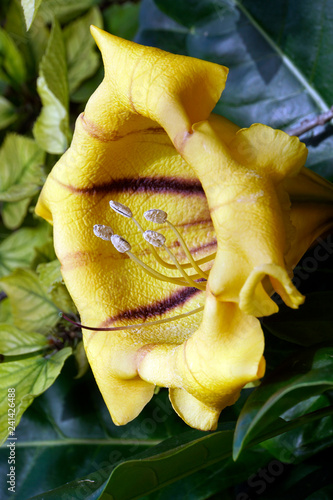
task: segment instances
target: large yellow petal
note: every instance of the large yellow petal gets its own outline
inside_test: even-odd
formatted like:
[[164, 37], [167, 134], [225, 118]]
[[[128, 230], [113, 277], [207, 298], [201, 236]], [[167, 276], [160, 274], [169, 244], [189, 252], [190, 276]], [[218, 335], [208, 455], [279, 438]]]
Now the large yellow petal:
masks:
[[236, 304], [221, 302], [207, 291], [203, 321], [197, 331], [184, 343], [180, 346], [172, 345], [152, 345], [142, 348], [137, 360], [138, 364], [138, 371], [141, 377], [148, 382], [170, 387], [170, 398], [175, 410], [189, 425], [204, 430], [215, 429], [221, 410], [232, 404], [238, 399], [241, 388], [246, 384], [263, 376], [265, 367], [263, 356], [264, 342], [263, 334], [258, 319], [243, 313]]
[[[257, 316], [274, 313], [278, 308], [269, 296], [268, 276], [273, 287], [290, 307], [296, 307], [304, 300], [290, 282], [290, 268], [299, 254], [292, 249], [299, 239], [305, 247], [317, 234], [319, 226], [325, 229], [330, 225], [326, 214], [314, 218], [310, 233], [304, 229], [297, 210], [290, 209], [289, 191], [294, 194], [295, 185], [288, 180], [304, 175], [304, 191], [312, 192], [313, 182], [301, 169], [306, 159], [306, 148], [298, 140], [259, 124], [243, 130], [225, 119], [210, 114], [224, 88], [228, 69], [205, 61], [170, 54], [120, 39], [93, 27], [92, 32], [102, 53], [106, 77], [88, 102], [84, 113], [78, 117], [72, 145], [53, 169], [43, 189], [36, 209], [37, 213], [54, 225], [54, 242], [66, 284], [78, 308], [83, 323], [93, 327], [123, 326], [170, 318], [205, 305], [204, 314], [187, 316], [166, 326], [162, 324], [119, 331], [93, 333], [83, 329], [85, 348], [96, 379], [114, 421], [119, 425], [134, 419], [152, 396], [155, 383], [169, 387], [172, 404], [179, 415], [192, 426], [203, 429], [214, 429], [221, 410], [234, 402], [245, 384], [264, 375], [263, 336]], [[156, 259], [133, 221], [111, 211], [108, 203], [111, 199], [129, 206], [137, 220], [147, 228], [142, 213], [155, 207], [164, 210], [183, 236], [194, 258], [206, 257], [217, 249], [216, 260], [205, 264], [203, 269], [210, 273], [206, 292], [154, 279], [125, 254], [119, 254], [109, 242], [96, 238], [93, 233], [93, 224], [105, 224], [130, 241], [133, 253], [161, 273], [178, 276], [177, 270], [166, 271]], [[167, 244], [182, 264], [187, 260], [175, 234], [166, 223], [161, 228]], [[328, 188], [315, 181], [316, 197]]]
[[278, 311], [278, 307], [269, 297], [262, 284], [266, 276], [270, 277], [274, 288], [279, 292], [289, 305], [296, 307], [303, 302], [303, 298], [292, 285], [285, 266], [284, 257], [290, 245], [291, 223], [289, 219], [289, 199], [287, 193], [279, 186], [285, 177], [297, 175], [305, 161], [307, 152], [304, 144], [280, 131], [275, 131], [263, 125], [257, 124], [246, 130], [239, 130], [228, 144], [222, 141], [208, 121], [193, 125], [193, 133], [185, 138], [181, 145], [177, 144], [182, 155], [193, 168], [201, 181], [206, 194], [214, 227], [217, 233], [218, 251], [209, 280], [212, 293], [221, 300], [237, 302], [245, 313], [257, 316], [268, 315]]
[[[143, 47], [114, 37], [94, 28], [94, 35], [102, 51], [106, 69], [105, 80], [88, 102], [85, 113], [78, 117], [72, 145], [51, 172], [40, 196], [36, 212], [54, 224], [54, 242], [57, 255], [62, 265], [62, 273], [67, 286], [79, 310], [83, 324], [100, 327], [140, 323], [173, 316], [203, 306], [204, 294], [196, 289], [184, 288], [152, 279], [125, 255], [117, 253], [110, 243], [96, 238], [93, 233], [93, 224], [107, 224], [130, 241], [135, 254], [162, 273], [166, 272], [155, 260], [141, 234], [132, 222], [111, 211], [109, 204], [110, 199], [129, 205], [137, 219], [144, 225], [143, 212], [154, 207], [167, 210], [170, 219], [184, 236], [191, 251], [196, 258], [204, 257], [216, 249], [215, 236], [203, 190], [193, 171], [177, 153], [160, 123], [155, 122], [156, 115], [174, 112], [181, 124], [191, 119], [206, 119], [224, 87], [227, 70], [211, 63], [173, 55], [155, 49]], [[109, 333], [84, 331], [84, 341], [87, 354], [98, 384], [115, 422], [121, 424], [135, 417], [152, 396], [153, 386], [137, 378], [137, 374], [132, 371], [135, 352], [143, 345], [157, 341], [182, 343], [200, 324], [201, 314], [179, 320], [168, 328], [161, 326]], [[175, 236], [170, 229], [164, 227], [167, 243], [181, 262], [185, 260], [185, 256]], [[134, 391], [136, 401], [128, 395]]]

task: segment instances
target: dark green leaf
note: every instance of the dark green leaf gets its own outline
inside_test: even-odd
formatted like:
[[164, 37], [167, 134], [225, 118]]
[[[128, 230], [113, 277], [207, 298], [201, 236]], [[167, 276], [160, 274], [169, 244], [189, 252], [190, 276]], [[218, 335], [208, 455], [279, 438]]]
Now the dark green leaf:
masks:
[[16, 108], [12, 104], [12, 103], [2, 96], [0, 96], [0, 129], [3, 129], [7, 127], [16, 121], [17, 117]]
[[307, 294], [306, 299], [306, 305], [298, 310], [293, 310], [285, 306], [281, 306], [278, 314], [264, 319], [264, 324], [269, 331], [281, 338], [300, 345], [309, 346], [333, 339], [333, 311], [332, 307], [333, 299], [333, 292], [324, 292]]
[[[329, 415], [325, 417], [308, 423], [304, 421], [303, 425], [292, 430], [270, 439], [264, 442], [263, 446], [273, 454], [276, 458], [285, 463], [295, 463], [305, 459], [314, 455], [326, 448], [333, 445], [333, 418]], [[299, 403], [282, 415], [284, 420], [292, 422], [303, 415], [310, 414], [324, 408], [328, 407], [331, 403], [330, 398], [326, 395], [319, 395], [308, 399]]]
[[[295, 0], [286, 3], [278, 2], [274, 8], [274, 16], [264, 0], [245, 0], [241, 2], [206, 0], [197, 7], [202, 12], [197, 16], [191, 0], [176, 2], [165, 0], [143, 0], [141, 29], [137, 38], [139, 42], [225, 65], [230, 69], [226, 87], [215, 110], [241, 126], [248, 126], [259, 121], [275, 128], [285, 129], [298, 124], [303, 120], [326, 110], [332, 105], [332, 93], [328, 68], [333, 68], [333, 45], [328, 4], [323, 1], [305, 4]], [[325, 176], [333, 178], [331, 155], [333, 144], [332, 127], [328, 124], [306, 135], [309, 148], [308, 166]], [[302, 27], [295, 36], [295, 25]], [[314, 26], [315, 19], [315, 29], [306, 30], [306, 26]], [[156, 9], [155, 4], [159, 7], [166, 15]], [[322, 32], [323, 39], [319, 38]]]
[[218, 2], [210, 0], [202, 0], [199, 2], [195, 0], [185, 0], [179, 2], [175, 2], [172, 0], [155, 0], [156, 5], [163, 11], [178, 22], [189, 28], [196, 27], [201, 24], [206, 23], [213, 18], [223, 16], [225, 10], [227, 10], [229, 2]]
[[138, 28], [139, 14], [139, 4], [129, 3], [131, 2], [127, 2], [118, 6], [117, 4], [111, 6], [103, 12], [103, 16], [105, 23], [105, 30], [115, 35], [125, 39], [131, 40], [133, 39]]
[[16, 45], [8, 33], [4, 29], [0, 28], [0, 80], [4, 80], [14, 86], [20, 86], [25, 81], [26, 77], [26, 70], [23, 58]]
[[[16, 490], [17, 500], [26, 499], [58, 487], [65, 483], [93, 473], [91, 480], [104, 482], [109, 477], [102, 468], [113, 466], [120, 461], [125, 460], [147, 448], [152, 448], [162, 440], [188, 429], [174, 413], [168, 400], [166, 391], [161, 391], [137, 419], [125, 426], [117, 427], [112, 423], [111, 418], [90, 371], [82, 378], [74, 380], [76, 369], [73, 357], [68, 360], [58, 379], [43, 395], [36, 399], [32, 405], [24, 415], [17, 430], [17, 486]], [[7, 457], [7, 449], [3, 447], [0, 451], [0, 491], [6, 491]], [[92, 483], [85, 481], [77, 484], [76, 496], [84, 495], [84, 498], [97, 499], [102, 491], [88, 495]], [[57, 500], [62, 497], [54, 493]], [[76, 498], [73, 492], [70, 500]], [[199, 431], [196, 436], [201, 436]]]
[[250, 442], [264, 440], [271, 436], [264, 434], [271, 431], [274, 436], [274, 426], [277, 434], [287, 431], [288, 427], [280, 417], [296, 404], [313, 396], [320, 394], [333, 387], [333, 347], [328, 347], [310, 351], [306, 351], [290, 360], [275, 373], [268, 377], [264, 381], [250, 396], [244, 406], [237, 423], [234, 442], [234, 458], [238, 457], [244, 446]]

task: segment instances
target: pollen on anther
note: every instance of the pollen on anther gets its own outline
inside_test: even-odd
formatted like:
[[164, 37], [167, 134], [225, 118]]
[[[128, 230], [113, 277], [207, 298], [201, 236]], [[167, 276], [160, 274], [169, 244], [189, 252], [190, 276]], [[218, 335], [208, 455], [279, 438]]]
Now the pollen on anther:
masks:
[[96, 236], [104, 240], [109, 241], [110, 241], [113, 234], [114, 234], [112, 228], [108, 226], [104, 225], [96, 224], [93, 227], [93, 231], [95, 235]]
[[130, 243], [119, 235], [117, 234], [115, 234], [111, 236], [111, 241], [116, 250], [121, 253], [125, 253], [131, 250], [131, 246]]
[[119, 214], [129, 218], [132, 218], [133, 216], [132, 211], [127, 206], [122, 204], [122, 203], [116, 201], [110, 200], [109, 203], [110, 207], [116, 212]]
[[158, 209], [151, 209], [147, 211], [144, 214], [145, 219], [151, 222], [162, 224], [163, 223], [167, 220], [167, 214], [165, 211]]
[[152, 245], [156, 247], [160, 247], [164, 245], [166, 240], [163, 234], [150, 230], [146, 230], [143, 234], [144, 239]]

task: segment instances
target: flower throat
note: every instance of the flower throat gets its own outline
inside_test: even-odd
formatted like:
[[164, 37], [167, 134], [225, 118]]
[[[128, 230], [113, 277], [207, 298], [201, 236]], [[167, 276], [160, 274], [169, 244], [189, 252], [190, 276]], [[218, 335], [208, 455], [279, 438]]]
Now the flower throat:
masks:
[[[138, 228], [144, 238], [150, 246], [153, 255], [157, 262], [166, 269], [173, 270], [178, 270], [180, 277], [172, 277], [157, 271], [143, 262], [136, 256], [132, 253], [130, 243], [120, 235], [114, 233], [110, 226], [98, 224], [94, 224], [93, 231], [95, 236], [111, 243], [118, 252], [127, 254], [129, 258], [143, 269], [149, 276], [161, 281], [167, 282], [184, 287], [193, 287], [204, 292], [206, 285], [209, 274], [201, 269], [199, 266], [211, 261], [215, 258], [216, 252], [195, 261], [183, 238], [177, 229], [168, 219], [167, 213], [159, 209], [150, 209], [144, 213], [144, 217], [147, 221], [159, 224], [167, 224], [174, 233], [189, 262], [184, 264], [180, 264], [176, 257], [165, 244], [166, 239], [162, 233], [150, 230], [145, 230], [141, 225], [134, 217], [130, 208], [118, 202], [111, 200], [109, 203], [112, 210], [124, 217], [131, 219]], [[144, 323], [121, 326], [100, 328], [85, 326], [72, 320], [62, 313], [62, 317], [73, 324], [89, 330], [98, 331], [115, 331], [147, 327], [177, 320], [197, 313], [203, 310], [203, 305], [186, 313], [181, 314], [168, 318]], [[157, 248], [163, 248], [171, 259], [172, 263], [167, 262], [161, 258], [156, 249]], [[189, 275], [187, 270], [192, 270], [195, 272]]]

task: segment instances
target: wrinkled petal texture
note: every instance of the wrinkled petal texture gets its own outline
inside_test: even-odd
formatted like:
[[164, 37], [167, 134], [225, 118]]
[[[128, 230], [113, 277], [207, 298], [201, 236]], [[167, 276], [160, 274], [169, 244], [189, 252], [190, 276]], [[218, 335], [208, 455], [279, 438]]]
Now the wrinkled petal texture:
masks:
[[[324, 191], [326, 204], [331, 203], [332, 191], [330, 186], [303, 173], [307, 149], [298, 139], [260, 124], [241, 130], [226, 119], [210, 114], [225, 86], [228, 69], [205, 61], [170, 54], [120, 39], [93, 27], [92, 31], [103, 57], [106, 77], [88, 102], [84, 113], [78, 117], [72, 145], [50, 173], [35, 211], [54, 225], [54, 240], [64, 279], [80, 313], [82, 323], [90, 326], [103, 327], [136, 324], [172, 317], [205, 305], [204, 311], [166, 324], [109, 332], [83, 330], [86, 351], [97, 382], [115, 423], [121, 425], [135, 418], [151, 398], [156, 384], [170, 388], [170, 398], [175, 410], [189, 425], [201, 429], [215, 429], [221, 409], [235, 402], [243, 385], [264, 376], [263, 335], [257, 317], [277, 312], [277, 305], [269, 298], [272, 290], [277, 291], [288, 305], [295, 308], [304, 301], [290, 280], [291, 269], [322, 228], [330, 227], [326, 212], [319, 208], [308, 233], [299, 214], [303, 194], [317, 186], [319, 199]], [[176, 277], [178, 272], [165, 270], [156, 260], [133, 221], [113, 212], [108, 205], [111, 199], [127, 205], [145, 229], [159, 229], [166, 237], [166, 243], [181, 263], [188, 262], [179, 242], [167, 224], [157, 227], [143, 219], [143, 211], [155, 208], [166, 210], [169, 220], [180, 230], [195, 260], [217, 251], [215, 261], [206, 263], [202, 268], [210, 272], [206, 291], [159, 281], [149, 276], [125, 254], [118, 253], [109, 242], [96, 238], [92, 229], [94, 224], [106, 224], [131, 243], [133, 254], [158, 271]], [[300, 204], [290, 210], [289, 192], [294, 193]], [[303, 178], [304, 190], [299, 193], [293, 179]], [[299, 234], [302, 242], [299, 248], [294, 244]], [[168, 255], [161, 249], [161, 256], [168, 261]]]

